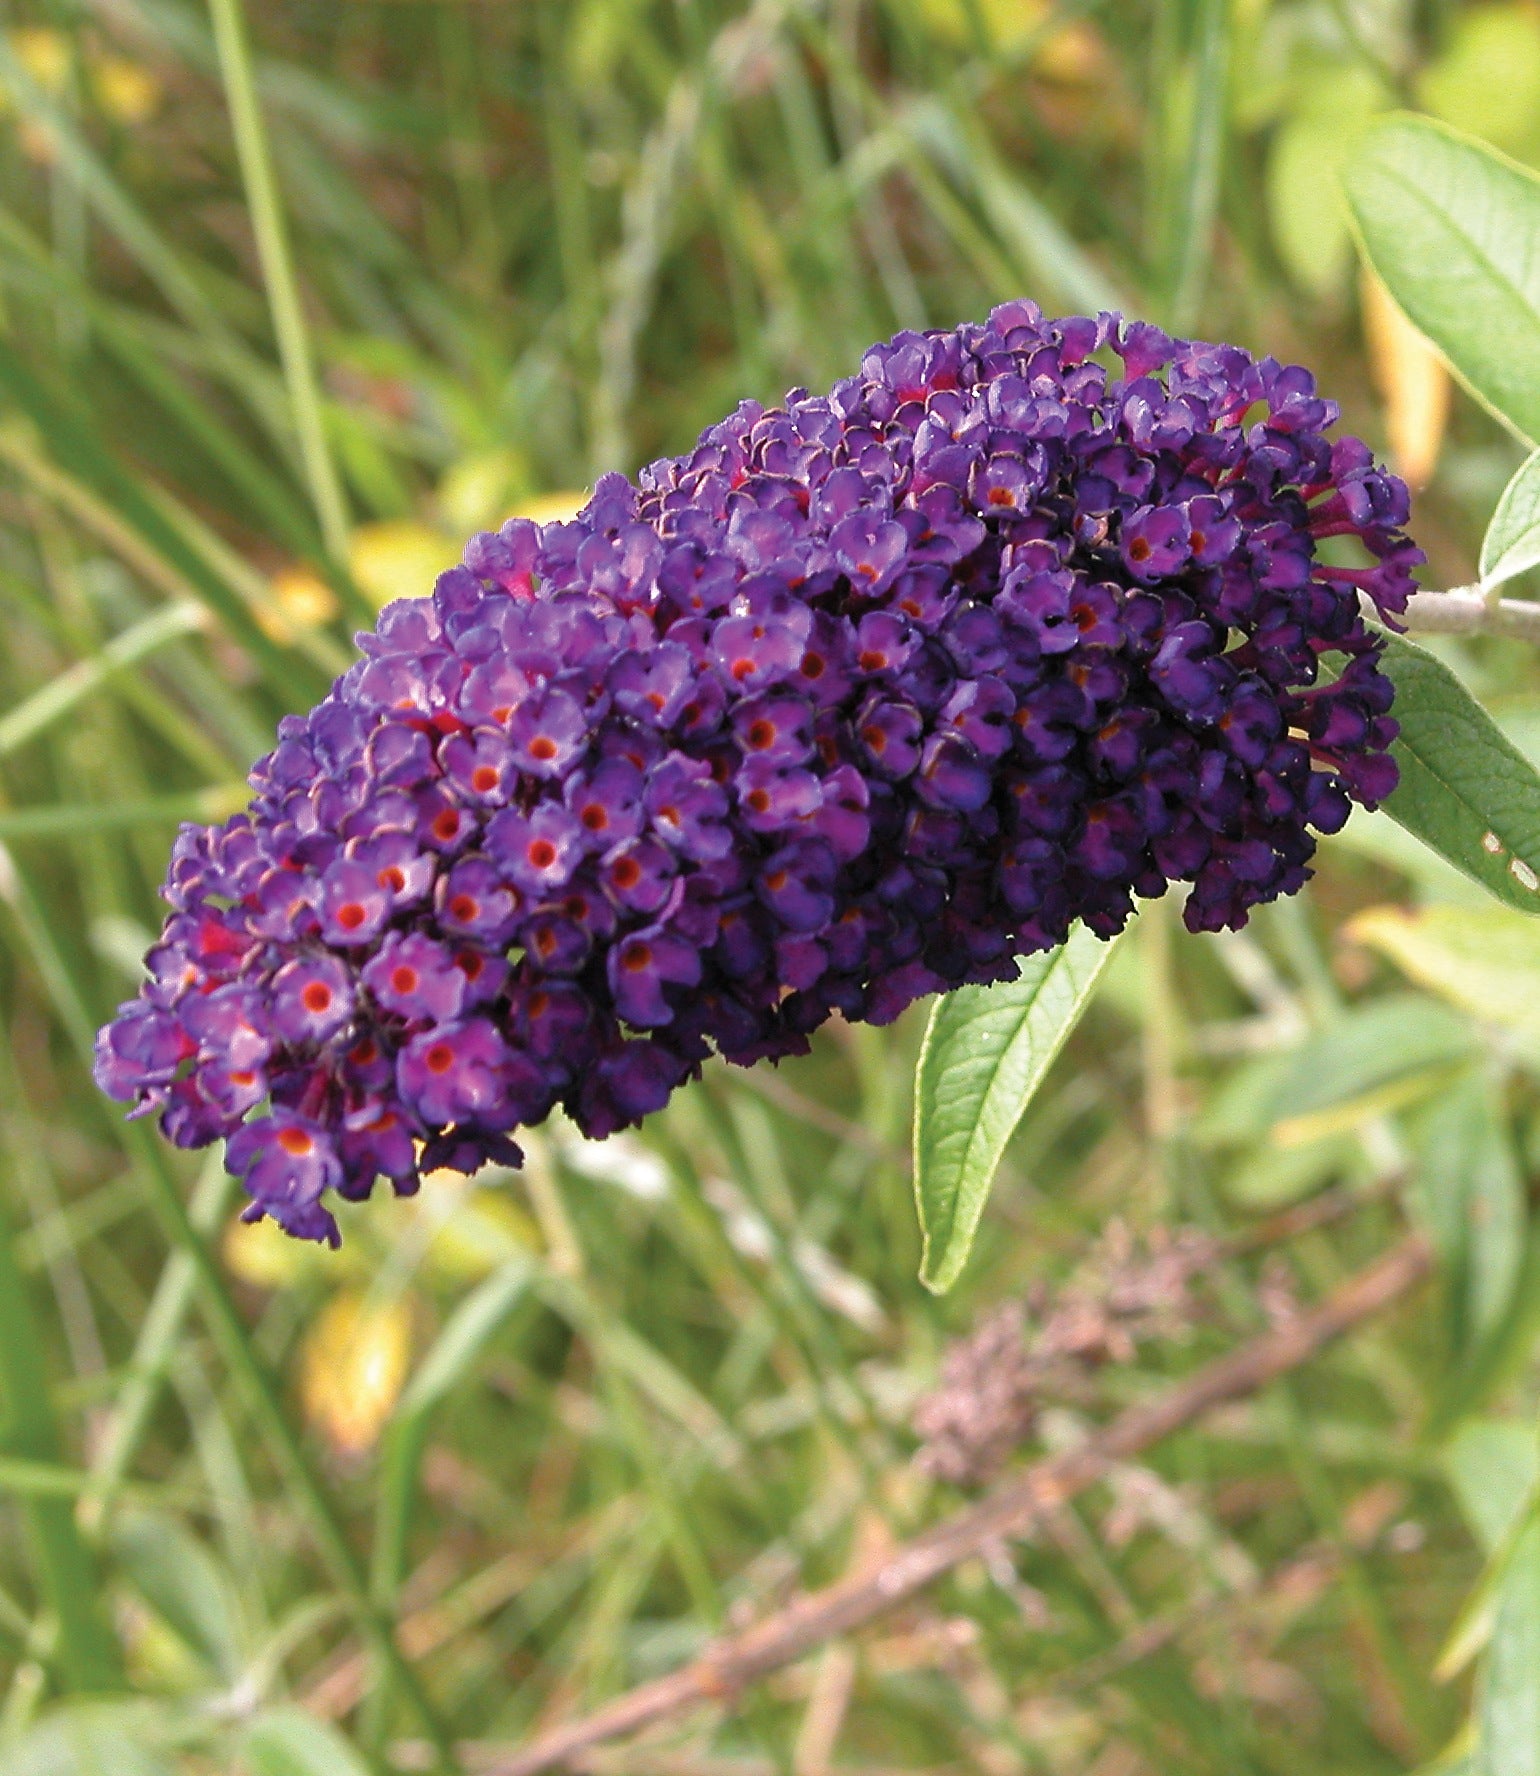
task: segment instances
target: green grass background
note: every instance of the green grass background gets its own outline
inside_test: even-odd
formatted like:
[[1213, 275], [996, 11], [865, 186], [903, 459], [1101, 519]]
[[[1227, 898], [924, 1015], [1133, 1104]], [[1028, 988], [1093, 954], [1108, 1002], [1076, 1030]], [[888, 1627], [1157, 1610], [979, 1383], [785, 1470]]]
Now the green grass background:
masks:
[[[827, 385], [898, 326], [949, 325], [1023, 292], [1061, 313], [1107, 305], [1312, 364], [1355, 428], [1384, 446], [1335, 178], [1362, 126], [1396, 103], [1431, 110], [1527, 159], [1540, 152], [1540, 17], [1530, 5], [1398, 0], [261, 0], [15, 0], [0, 7], [0, 1201], [0, 1769], [8, 1776], [339, 1776], [458, 1766], [681, 1661], [714, 1635], [939, 1518], [960, 1496], [916, 1471], [911, 1415], [947, 1344], [994, 1304], [1070, 1277], [1110, 1219], [1233, 1231], [1321, 1190], [1349, 1192], [1353, 1211], [1330, 1228], [1215, 1268], [1201, 1319], [1041, 1425], [1047, 1447], [1257, 1328], [1281, 1290], [1308, 1299], [1381, 1249], [1407, 1215], [1431, 1220], [1451, 1260], [1439, 1289], [1270, 1392], [1173, 1441], [1139, 1478], [1070, 1507], [1053, 1533], [963, 1569], [921, 1603], [654, 1742], [594, 1762], [613, 1772], [977, 1771], [1072, 1776], [1380, 1776], [1431, 1760], [1461, 1723], [1468, 1680], [1429, 1675], [1479, 1565], [1493, 1497], [1525, 1485], [1535, 1390], [1530, 1358], [1540, 942], [1376, 820], [1329, 844], [1312, 890], [1225, 943], [1188, 938], [1163, 904], [1144, 916], [1015, 1141], [970, 1268], [944, 1301], [919, 1288], [907, 1142], [918, 1023], [826, 1031], [808, 1059], [742, 1074], [716, 1067], [641, 1132], [593, 1148], [558, 1128], [535, 1137], [528, 1173], [432, 1182], [417, 1202], [351, 1210], [339, 1256], [236, 1228], [224, 1173], [121, 1121], [88, 1080], [91, 1032], [133, 988], [175, 822], [229, 812], [281, 713], [315, 702], [382, 597], [425, 590], [471, 529], [576, 498], [597, 473], [681, 449], [740, 398]], [[1416, 516], [1434, 585], [1469, 581], [1483, 522], [1519, 451], [1461, 399]], [[1524, 745], [1540, 739], [1540, 678], [1526, 649], [1483, 643], [1442, 649]], [[1435, 911], [1398, 970], [1350, 922], [1382, 905]], [[1471, 952], [1519, 984], [1496, 1010], [1468, 991]]]

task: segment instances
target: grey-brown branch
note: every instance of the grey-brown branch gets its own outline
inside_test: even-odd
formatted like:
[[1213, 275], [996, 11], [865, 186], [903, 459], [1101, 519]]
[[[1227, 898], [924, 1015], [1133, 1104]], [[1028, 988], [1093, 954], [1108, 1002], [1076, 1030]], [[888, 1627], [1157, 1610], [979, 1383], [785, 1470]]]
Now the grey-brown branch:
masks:
[[1540, 601], [1491, 598], [1478, 586], [1463, 586], [1444, 591], [1419, 591], [1411, 598], [1404, 621], [1412, 633], [1495, 634], [1540, 644]]
[[903, 1602], [1002, 1538], [1020, 1537], [1121, 1463], [1130, 1460], [1223, 1403], [1247, 1396], [1307, 1362], [1332, 1341], [1393, 1303], [1428, 1273], [1433, 1261], [1427, 1241], [1414, 1233], [1311, 1309], [1249, 1341], [1156, 1398], [1127, 1409], [1079, 1446], [1037, 1461], [938, 1525], [886, 1555], [874, 1567], [796, 1599], [763, 1622], [718, 1642], [690, 1665], [628, 1692], [592, 1714], [543, 1734], [510, 1756], [485, 1767], [482, 1776], [527, 1776], [561, 1767], [600, 1745], [702, 1704], [721, 1703], [833, 1637], [849, 1633]]

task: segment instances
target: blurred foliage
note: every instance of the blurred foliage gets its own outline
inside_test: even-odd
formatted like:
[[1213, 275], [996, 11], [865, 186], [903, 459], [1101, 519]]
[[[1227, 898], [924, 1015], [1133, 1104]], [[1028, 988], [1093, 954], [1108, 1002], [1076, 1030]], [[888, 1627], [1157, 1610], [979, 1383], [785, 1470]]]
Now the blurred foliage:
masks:
[[[1492, 902], [1382, 817], [1354, 817], [1305, 895], [1223, 941], [1188, 939], [1161, 903], [1144, 914], [1015, 1139], [966, 1274], [944, 1302], [922, 1291], [906, 1146], [918, 1027], [831, 1030], [804, 1061], [704, 1079], [638, 1135], [590, 1148], [559, 1124], [536, 1136], [525, 1174], [431, 1179], [418, 1200], [352, 1212], [338, 1256], [231, 1223], [227, 1181], [120, 1124], [82, 1065], [92, 1029], [135, 979], [174, 822], [228, 812], [281, 713], [314, 701], [379, 601], [423, 589], [475, 526], [570, 509], [598, 471], [678, 449], [740, 398], [827, 384], [898, 326], [948, 324], [1023, 292], [1060, 311], [1109, 304], [1310, 363], [1359, 429], [1426, 483], [1416, 514], [1434, 585], [1470, 582], [1484, 522], [1521, 452], [1391, 317], [1365, 338], [1340, 171], [1375, 115], [1409, 104], [1540, 162], [1540, 7], [1427, 0], [549, 0], [263, 0], [247, 85], [195, 0], [13, 0], [0, 11], [0, 984], [10, 1041], [0, 1060], [0, 1767], [10, 1776], [338, 1776], [430, 1765], [427, 1737], [496, 1744], [675, 1664], [712, 1635], [937, 1518], [958, 1494], [915, 1468], [912, 1414], [952, 1333], [1071, 1274], [1109, 1219], [1245, 1236], [1206, 1278], [1203, 1315], [1039, 1421], [1050, 1445], [1326, 1287], [1415, 1218], [1445, 1257], [1437, 1292], [1288, 1381], [1184, 1434], [1054, 1523], [722, 1714], [596, 1767], [621, 1771], [973, 1770], [1112, 1776], [1408, 1771], [1455, 1740], [1490, 1612], [1445, 1646], [1490, 1552], [1532, 1562], [1539, 1250], [1528, 1210], [1540, 1154], [1540, 927]], [[1531, 651], [1491, 641], [1438, 647], [1525, 751], [1540, 752], [1540, 681]], [[394, 1616], [428, 1708], [368, 1650], [371, 1608]], [[1326, 1192], [1342, 1213], [1279, 1245], [1265, 1217]], [[276, 209], [230, 129], [241, 104], [264, 124]]]

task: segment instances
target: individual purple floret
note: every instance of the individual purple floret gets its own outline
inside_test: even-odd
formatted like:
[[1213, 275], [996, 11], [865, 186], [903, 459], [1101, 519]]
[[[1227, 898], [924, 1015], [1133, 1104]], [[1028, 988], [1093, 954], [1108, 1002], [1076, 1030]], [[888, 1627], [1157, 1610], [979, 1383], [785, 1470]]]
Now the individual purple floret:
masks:
[[1326, 439], [1339, 414], [1304, 370], [1107, 316], [1050, 321], [1024, 301], [951, 332], [899, 334], [824, 398], [795, 390], [774, 410], [746, 402], [684, 456], [601, 481], [577, 520], [479, 535], [427, 598], [391, 604], [323, 705], [281, 724], [276, 749], [254, 769], [249, 811], [178, 837], [164, 894], [172, 910], [140, 994], [100, 1036], [98, 1082], [190, 1147], [225, 1137], [256, 1217], [335, 1243], [328, 1193], [360, 1199], [382, 1174], [405, 1194], [428, 1166], [519, 1161], [511, 1133], [561, 1106], [595, 1138], [653, 1112], [715, 1051], [738, 1063], [799, 1052], [830, 1015], [884, 1024], [920, 995], [1014, 976], [1019, 955], [1060, 943], [1077, 918], [1105, 938], [1173, 879], [1191, 883], [1184, 918], [1193, 931], [1240, 926], [1251, 907], [1303, 885], [1316, 839], [1394, 789], [1392, 694], [1359, 594], [1389, 619], [1404, 609], [1421, 554], [1403, 534], [1408, 494], [1356, 438]]

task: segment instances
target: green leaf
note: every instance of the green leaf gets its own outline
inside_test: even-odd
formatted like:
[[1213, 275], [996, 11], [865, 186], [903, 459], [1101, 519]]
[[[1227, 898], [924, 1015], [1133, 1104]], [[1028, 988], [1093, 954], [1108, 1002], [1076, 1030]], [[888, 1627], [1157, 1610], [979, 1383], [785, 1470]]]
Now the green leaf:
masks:
[[[78, 1691], [112, 1691], [123, 1686], [121, 1651], [101, 1603], [98, 1561], [81, 1534], [70, 1500], [35, 1494], [23, 1502], [22, 1519], [40, 1596], [57, 1620], [56, 1662], [68, 1687]], [[4, 1200], [0, 1197], [0, 1455], [55, 1469], [61, 1468], [62, 1440], [54, 1413], [41, 1324], [33, 1310], [31, 1281], [18, 1266], [15, 1235]]]
[[1504, 1395], [1527, 1369], [1540, 1334], [1540, 1236], [1531, 1217], [1520, 1270], [1506, 1313], [1487, 1333], [1465, 1361], [1445, 1382], [1429, 1413], [1423, 1432], [1428, 1442], [1436, 1444], [1461, 1423]]
[[1464, 1423], [1450, 1441], [1444, 1455], [1444, 1465], [1460, 1507], [1483, 1550], [1490, 1558], [1509, 1536], [1540, 1481], [1540, 1450], [1533, 1427], [1515, 1420], [1486, 1418]]
[[1523, 1186], [1504, 1120], [1491, 1086], [1482, 1074], [1473, 1070], [1440, 1094], [1421, 1119], [1412, 1206], [1437, 1247], [1448, 1280], [1454, 1348], [1462, 1353], [1503, 1319], [1512, 1299], [1523, 1260], [1526, 1215]]
[[1352, 237], [1348, 212], [1342, 196], [1342, 178], [1363, 135], [1388, 102], [1384, 87], [1369, 70], [1353, 63], [1314, 67], [1307, 87], [1273, 135], [1268, 152], [1265, 191], [1273, 241], [1291, 277], [1303, 288], [1321, 295], [1341, 288], [1352, 260]]
[[215, 1676], [230, 1684], [238, 1678], [243, 1666], [242, 1631], [234, 1588], [206, 1548], [170, 1517], [136, 1514], [115, 1523], [112, 1537], [114, 1557], [145, 1601]]
[[465, 1377], [526, 1294], [532, 1267], [527, 1255], [515, 1254], [458, 1305], [405, 1389], [388, 1431], [383, 1452], [370, 1581], [372, 1595], [383, 1605], [393, 1604], [405, 1564], [407, 1535], [421, 1461], [433, 1412], [450, 1391]]
[[1264, 1108], [1269, 1123], [1306, 1116], [1348, 1103], [1411, 1074], [1468, 1060], [1476, 1047], [1467, 1021], [1450, 1013], [1434, 999], [1401, 993], [1348, 1008], [1294, 1050], [1273, 1086]]
[[[1347, 1007], [1290, 1049], [1254, 1057], [1235, 1067], [1217, 1087], [1191, 1127], [1192, 1138], [1206, 1148], [1270, 1149], [1265, 1137], [1281, 1122], [1313, 1117], [1371, 1098], [1384, 1088], [1469, 1061], [1479, 1050], [1468, 1020], [1453, 1015], [1433, 998], [1403, 992]], [[1243, 1158], [1259, 1157], [1247, 1150]]]
[[4, 1744], [3, 1767], [7, 1776], [176, 1776], [169, 1750], [184, 1732], [167, 1704], [142, 1700], [123, 1702], [78, 1702], [53, 1709], [18, 1739]]
[[936, 1001], [921, 1049], [916, 1076], [914, 1148], [916, 1201], [924, 1240], [920, 1279], [938, 1294], [950, 1288], [964, 1267], [1002, 1152], [1050, 1066], [1081, 1015], [1114, 947], [1078, 925], [1060, 948], [1023, 959], [1018, 980], [985, 987], [964, 987]]
[[1499, 1598], [1477, 1710], [1480, 1724], [1480, 1749], [1476, 1766], [1483, 1776], [1540, 1776], [1540, 1519], [1532, 1516], [1508, 1563]]
[[1506, 487], [1493, 514], [1482, 543], [1479, 570], [1482, 588], [1489, 591], [1540, 565], [1540, 451], [1527, 458]]
[[1530, 443], [1540, 441], [1540, 257], [1532, 248], [1540, 224], [1540, 178], [1492, 149], [1430, 119], [1396, 115], [1370, 129], [1344, 181], [1362, 247], [1398, 304], [1477, 398]]
[[368, 1776], [367, 1765], [332, 1726], [296, 1708], [275, 1708], [258, 1717], [242, 1737], [242, 1751], [253, 1776]]
[[1448, 667], [1431, 654], [1400, 636], [1389, 636], [1382, 664], [1397, 688], [1393, 712], [1401, 731], [1392, 751], [1400, 768], [1400, 785], [1384, 807], [1397, 822], [1501, 900], [1529, 914], [1540, 913], [1540, 773], [1504, 735]]
[[1522, 1054], [1532, 1062], [1540, 1055], [1540, 924], [1509, 909], [1489, 904], [1481, 908], [1434, 904], [1414, 912], [1395, 906], [1377, 907], [1357, 916], [1346, 929], [1348, 936], [1388, 957], [1407, 977], [1482, 1021], [1512, 1033]]

